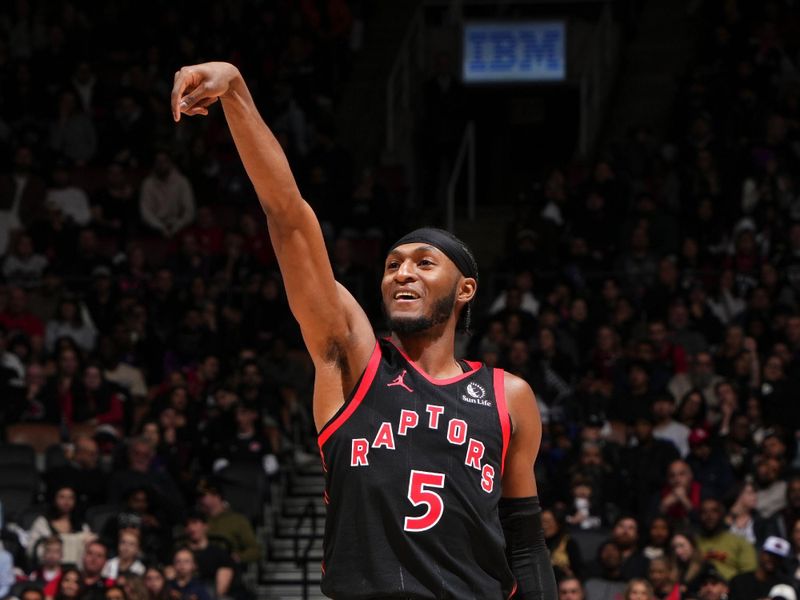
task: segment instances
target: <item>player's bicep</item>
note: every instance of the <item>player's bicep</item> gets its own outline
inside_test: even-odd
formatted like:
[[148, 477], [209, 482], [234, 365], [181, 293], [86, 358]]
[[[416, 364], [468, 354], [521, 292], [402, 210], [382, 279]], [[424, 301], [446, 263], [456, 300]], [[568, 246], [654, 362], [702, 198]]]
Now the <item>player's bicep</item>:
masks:
[[[308, 349], [315, 361], [333, 359], [338, 352], [347, 352], [351, 340], [359, 338], [358, 333], [371, 330], [368, 319], [359, 305], [335, 280], [318, 220], [308, 204], [300, 199], [294, 215], [280, 219], [268, 219], [269, 232], [283, 278], [290, 308], [299, 324]], [[370, 350], [374, 339], [365, 341]]]
[[540, 416], [534, 393], [525, 381], [512, 375], [505, 374], [506, 399], [513, 426], [512, 433], [507, 453], [502, 483], [502, 495], [509, 498], [537, 496], [537, 488], [534, 473], [534, 466], [541, 442], [542, 429]]

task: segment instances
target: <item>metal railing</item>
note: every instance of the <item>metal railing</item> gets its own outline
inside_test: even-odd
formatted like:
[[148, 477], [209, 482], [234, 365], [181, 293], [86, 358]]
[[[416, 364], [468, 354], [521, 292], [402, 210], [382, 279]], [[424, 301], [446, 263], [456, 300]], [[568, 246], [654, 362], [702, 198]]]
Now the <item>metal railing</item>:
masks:
[[589, 156], [600, 131], [601, 120], [614, 83], [619, 53], [619, 29], [614, 21], [610, 7], [606, 5], [592, 34], [592, 41], [586, 47], [586, 66], [580, 80], [580, 124], [578, 146], [578, 153], [584, 157]]
[[391, 153], [395, 150], [396, 138], [396, 126], [398, 107], [406, 112], [410, 111], [412, 91], [415, 83], [412, 76], [414, 70], [421, 70], [424, 63], [424, 34], [425, 30], [423, 10], [418, 9], [413, 16], [411, 23], [404, 37], [386, 83], [386, 151]]
[[475, 125], [473, 121], [469, 121], [466, 125], [452, 171], [448, 180], [446, 191], [446, 229], [451, 232], [455, 232], [455, 220], [456, 188], [465, 165], [467, 178], [467, 214], [470, 221], [474, 220], [476, 211], [476, 144]]
[[[294, 550], [295, 564], [302, 568], [302, 594], [303, 600], [308, 600], [309, 596], [309, 576], [308, 571], [309, 559], [309, 555], [317, 534], [317, 518], [315, 504], [311, 499], [306, 505], [302, 513], [298, 519], [294, 535], [293, 546]], [[311, 532], [306, 538], [306, 543], [301, 553], [300, 548], [300, 541], [301, 537], [300, 530], [305, 523], [307, 518], [310, 520], [311, 528]]]

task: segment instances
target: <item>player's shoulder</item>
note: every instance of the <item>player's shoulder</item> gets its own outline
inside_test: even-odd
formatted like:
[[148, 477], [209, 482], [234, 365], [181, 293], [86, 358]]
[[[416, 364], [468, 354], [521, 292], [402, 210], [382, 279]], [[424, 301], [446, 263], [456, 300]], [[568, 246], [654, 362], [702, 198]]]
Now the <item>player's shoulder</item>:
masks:
[[534, 393], [527, 381], [520, 377], [505, 371], [503, 371], [504, 377], [504, 388], [506, 399], [510, 401], [517, 399], [534, 399]]
[[529, 383], [522, 378], [504, 371], [504, 389], [507, 408], [513, 423], [518, 424], [527, 423], [531, 424], [536, 423], [540, 423], [540, 417], [537, 402], [533, 391]]

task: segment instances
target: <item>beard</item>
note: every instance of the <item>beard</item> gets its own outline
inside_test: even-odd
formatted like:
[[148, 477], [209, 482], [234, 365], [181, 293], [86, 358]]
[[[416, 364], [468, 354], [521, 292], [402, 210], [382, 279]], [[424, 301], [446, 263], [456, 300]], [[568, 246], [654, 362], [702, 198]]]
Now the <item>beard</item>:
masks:
[[413, 335], [425, 332], [436, 326], [446, 322], [450, 317], [454, 310], [457, 288], [455, 285], [451, 292], [446, 296], [436, 301], [431, 311], [430, 315], [415, 317], [392, 317], [389, 313], [385, 303], [382, 304], [383, 311], [386, 318], [387, 328], [391, 331], [399, 335]]

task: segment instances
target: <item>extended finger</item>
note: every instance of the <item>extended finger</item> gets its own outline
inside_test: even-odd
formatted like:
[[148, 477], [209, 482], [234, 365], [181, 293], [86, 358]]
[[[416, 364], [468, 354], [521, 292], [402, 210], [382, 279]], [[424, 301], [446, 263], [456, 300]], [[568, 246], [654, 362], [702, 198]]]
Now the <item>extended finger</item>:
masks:
[[206, 82], [196, 86], [179, 100], [179, 110], [187, 114], [190, 109], [196, 106], [204, 106], [204, 102], [211, 99], [206, 93], [210, 85]]
[[180, 103], [189, 81], [189, 71], [185, 68], [183, 68], [176, 72], [173, 88], [171, 94], [171, 105], [173, 118], [176, 122], [179, 121], [181, 112]]

